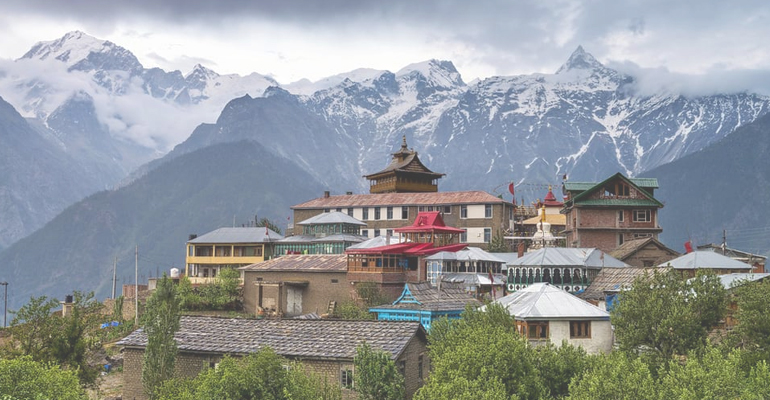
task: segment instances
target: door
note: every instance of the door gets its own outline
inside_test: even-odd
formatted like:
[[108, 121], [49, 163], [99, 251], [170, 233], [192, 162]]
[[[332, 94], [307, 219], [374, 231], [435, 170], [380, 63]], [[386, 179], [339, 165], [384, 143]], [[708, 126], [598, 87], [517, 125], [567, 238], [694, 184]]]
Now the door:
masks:
[[291, 316], [302, 315], [302, 288], [288, 286], [287, 291], [287, 307], [286, 314]]

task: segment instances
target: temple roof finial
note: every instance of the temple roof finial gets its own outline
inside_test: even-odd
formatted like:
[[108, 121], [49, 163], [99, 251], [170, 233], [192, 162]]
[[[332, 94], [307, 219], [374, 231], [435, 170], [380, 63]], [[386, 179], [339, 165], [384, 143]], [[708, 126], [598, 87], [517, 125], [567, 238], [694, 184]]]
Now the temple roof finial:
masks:
[[407, 145], [405, 133], [402, 138], [402, 144], [401, 149], [403, 150], [407, 150]]

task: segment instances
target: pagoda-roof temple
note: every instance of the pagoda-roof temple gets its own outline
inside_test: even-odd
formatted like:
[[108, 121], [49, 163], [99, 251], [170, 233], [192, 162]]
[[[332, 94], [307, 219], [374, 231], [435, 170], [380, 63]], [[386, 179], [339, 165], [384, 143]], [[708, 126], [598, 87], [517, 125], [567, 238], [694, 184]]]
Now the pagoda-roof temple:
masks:
[[418, 153], [412, 149], [408, 148], [405, 135], [403, 136], [401, 148], [397, 152], [393, 153], [391, 163], [384, 169], [378, 172], [363, 176], [370, 181], [370, 193], [383, 193], [424, 192], [438, 192], [437, 180], [444, 176], [445, 174], [434, 172], [430, 170], [419, 160]]

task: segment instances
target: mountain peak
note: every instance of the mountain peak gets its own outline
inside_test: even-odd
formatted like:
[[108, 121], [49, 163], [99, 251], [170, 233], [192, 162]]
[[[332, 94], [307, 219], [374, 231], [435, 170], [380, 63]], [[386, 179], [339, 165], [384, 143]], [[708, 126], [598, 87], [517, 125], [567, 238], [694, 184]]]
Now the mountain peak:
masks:
[[141, 65], [133, 54], [124, 48], [109, 41], [96, 38], [81, 31], [70, 31], [57, 40], [36, 43], [21, 59], [37, 59], [41, 60], [54, 59], [65, 63], [69, 68], [86, 71], [98, 69], [108, 69], [130, 71], [141, 69]]
[[415, 73], [423, 76], [435, 85], [448, 88], [465, 85], [459, 73], [451, 61], [431, 59], [427, 61], [411, 64], [403, 68], [396, 73], [397, 77], [407, 76]]
[[194, 80], [205, 80], [215, 78], [221, 75], [206, 67], [201, 64], [196, 64], [191, 71], [185, 78], [187, 81]]
[[579, 69], [580, 70], [599, 69], [605, 67], [589, 53], [584, 50], [582, 46], [579, 45], [575, 51], [571, 55], [565, 64], [562, 65], [556, 73], [557, 74], [571, 70]]

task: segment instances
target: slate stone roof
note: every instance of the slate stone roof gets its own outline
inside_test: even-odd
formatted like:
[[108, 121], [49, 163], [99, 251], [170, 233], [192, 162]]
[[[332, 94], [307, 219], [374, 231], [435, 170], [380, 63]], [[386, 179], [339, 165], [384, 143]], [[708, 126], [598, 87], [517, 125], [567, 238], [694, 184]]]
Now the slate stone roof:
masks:
[[626, 268], [614, 268], [602, 269], [593, 280], [586, 290], [576, 296], [586, 300], [592, 300], [596, 301], [605, 299], [604, 291], [609, 290], [613, 291], [631, 287], [632, 283], [637, 277], [647, 272], [651, 273], [653, 269], [647, 268], [630, 267]]
[[298, 255], [284, 255], [270, 260], [238, 268], [243, 271], [292, 271], [315, 272], [347, 272], [347, 259], [345, 254], [300, 254]]
[[389, 193], [367, 194], [338, 195], [318, 198], [292, 206], [291, 209], [308, 209], [331, 208], [387, 206], [450, 205], [455, 204], [492, 204], [505, 203], [504, 200], [483, 191], [462, 191], [458, 192], [433, 192], [411, 193]]
[[679, 253], [669, 248], [653, 237], [649, 237], [647, 238], [643, 238], [625, 241], [624, 243], [609, 253], [613, 257], [622, 261], [634, 254], [641, 249], [649, 245], [654, 246], [664, 251], [670, 255], [670, 257], [661, 257], [666, 258], [655, 262], [656, 265], [664, 262], [679, 256]]
[[[416, 335], [421, 335], [424, 341], [425, 333], [419, 322], [403, 321], [366, 321], [289, 319], [271, 320], [241, 319], [195, 316], [182, 316], [180, 329], [175, 336], [180, 352], [197, 352], [221, 354], [245, 354], [255, 352], [267, 345], [279, 355], [290, 358], [353, 359], [358, 345], [365, 341], [375, 349], [387, 352], [395, 359], [402, 353], [411, 339]], [[120, 346], [144, 348], [147, 344], [147, 337], [141, 327], [117, 343]]]
[[482, 303], [465, 291], [464, 285], [450, 282], [442, 282], [440, 295], [438, 289], [432, 286], [427, 282], [421, 283], [407, 283], [401, 297], [392, 304], [388, 304], [372, 307], [372, 309], [401, 309], [435, 311], [445, 311], [464, 310], [467, 304], [477, 307]]

